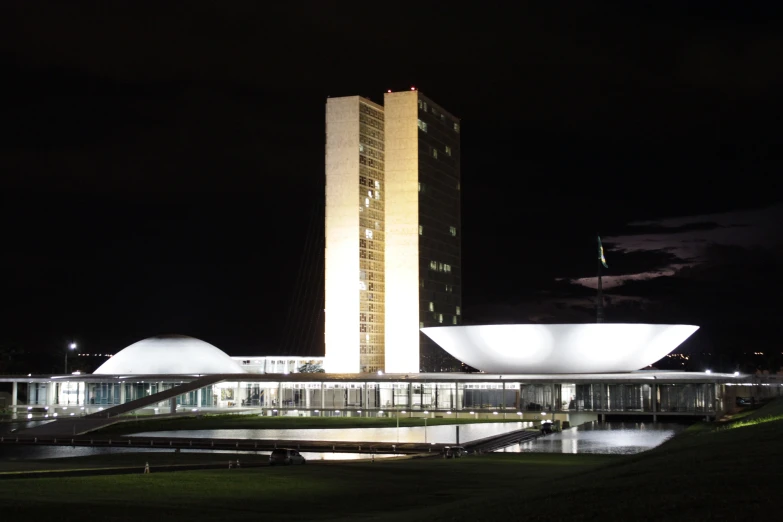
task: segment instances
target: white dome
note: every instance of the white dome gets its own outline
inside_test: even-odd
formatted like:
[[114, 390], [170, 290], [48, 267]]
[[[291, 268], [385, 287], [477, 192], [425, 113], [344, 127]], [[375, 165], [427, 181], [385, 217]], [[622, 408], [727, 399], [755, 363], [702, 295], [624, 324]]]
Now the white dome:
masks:
[[593, 373], [634, 371], [654, 363], [672, 351], [696, 331], [698, 326], [684, 325], [622, 324], [595, 323], [591, 324], [566, 324], [550, 325], [528, 324], [436, 327], [422, 328], [422, 332], [457, 359], [479, 370], [492, 373]]
[[213, 345], [192, 337], [178, 335], [154, 336], [137, 342], [121, 350], [97, 369], [94, 374], [118, 375], [123, 374], [138, 375], [247, 373], [225, 353]]

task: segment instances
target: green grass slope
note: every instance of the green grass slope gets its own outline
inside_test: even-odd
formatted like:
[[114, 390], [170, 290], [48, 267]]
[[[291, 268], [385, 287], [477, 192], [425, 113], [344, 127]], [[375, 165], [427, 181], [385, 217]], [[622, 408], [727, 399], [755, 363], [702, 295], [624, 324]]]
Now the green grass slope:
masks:
[[586, 520], [745, 520], [778, 519], [783, 449], [783, 420], [775, 420], [783, 406], [779, 400], [733, 422], [691, 429], [653, 450], [634, 456], [543, 454], [495, 454], [456, 460], [426, 459], [386, 462], [316, 463], [294, 467], [168, 473], [136, 475], [58, 479], [3, 480], [0, 484], [1, 513], [32, 520], [136, 520], [144, 518], [196, 522], [203, 520], [296, 520], [463, 521], [544, 519], [577, 521]]

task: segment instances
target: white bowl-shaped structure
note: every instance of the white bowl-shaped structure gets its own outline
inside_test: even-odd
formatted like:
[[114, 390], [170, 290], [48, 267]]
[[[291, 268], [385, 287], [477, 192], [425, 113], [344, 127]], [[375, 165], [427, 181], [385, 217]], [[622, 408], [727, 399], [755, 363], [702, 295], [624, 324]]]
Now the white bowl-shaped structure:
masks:
[[148, 338], [128, 346], [116, 354], [97, 369], [94, 373], [115, 375], [168, 374], [207, 374], [246, 373], [239, 364], [215, 346], [195, 338], [179, 335], [167, 335]]
[[587, 373], [626, 372], [641, 369], [657, 361], [672, 351], [696, 331], [698, 326], [684, 325], [629, 324], [594, 323], [590, 324], [560, 324], [552, 325], [530, 324], [436, 327], [422, 328], [423, 332], [446, 351], [462, 362], [479, 370], [491, 373]]

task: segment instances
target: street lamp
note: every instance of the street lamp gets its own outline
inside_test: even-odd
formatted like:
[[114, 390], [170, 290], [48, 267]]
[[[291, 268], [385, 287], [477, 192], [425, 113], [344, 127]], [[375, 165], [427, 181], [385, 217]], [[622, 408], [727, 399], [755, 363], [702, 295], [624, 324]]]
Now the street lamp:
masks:
[[[397, 438], [397, 444], [399, 444], [399, 416], [400, 412], [398, 409], [396, 412], [397, 430], [396, 428]], [[404, 414], [407, 412], [404, 410], [400, 413]]]
[[69, 350], [74, 350], [77, 348], [77, 344], [74, 342], [70, 342], [65, 352], [65, 357], [64, 374], [68, 374], [68, 358]]

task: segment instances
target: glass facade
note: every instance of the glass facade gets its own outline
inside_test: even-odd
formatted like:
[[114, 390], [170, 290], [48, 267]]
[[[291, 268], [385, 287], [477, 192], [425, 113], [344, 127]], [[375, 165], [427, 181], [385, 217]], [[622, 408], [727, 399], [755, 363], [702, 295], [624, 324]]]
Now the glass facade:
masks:
[[[365, 380], [281, 381], [221, 382], [176, 396], [178, 406], [230, 411], [238, 409], [255, 410], [265, 414], [327, 415], [359, 413], [384, 415], [391, 411], [418, 413], [425, 412], [461, 412], [508, 413], [541, 412], [566, 413], [570, 412], [692, 414], [708, 414], [722, 410], [724, 387], [713, 382], [657, 383], [584, 381], [579, 383], [547, 382], [461, 380], [457, 378], [453, 380]], [[132, 401], [180, 386], [183, 382], [115, 382], [104, 379], [99, 381], [49, 382], [19, 383], [26, 388], [27, 404], [31, 406], [52, 406], [65, 409], [75, 405], [85, 413]], [[170, 407], [169, 399], [145, 407], [164, 411]]]
[[359, 241], [360, 268], [359, 281], [359, 299], [360, 303], [359, 332], [360, 367], [362, 372], [373, 373], [384, 369], [385, 354], [384, 347], [384, 238], [384, 199], [385, 189], [384, 166], [384, 113], [360, 99], [359, 104], [360, 115], [359, 130], [359, 210], [360, 214]]
[[[460, 139], [458, 120], [419, 92], [418, 111], [419, 226], [419, 274], [420, 326], [425, 327], [461, 324], [461, 251], [460, 178]], [[426, 336], [420, 333], [421, 371], [426, 372], [457, 370], [460, 364]]]

